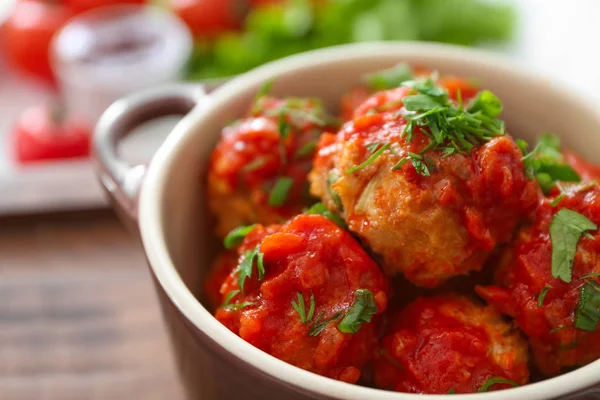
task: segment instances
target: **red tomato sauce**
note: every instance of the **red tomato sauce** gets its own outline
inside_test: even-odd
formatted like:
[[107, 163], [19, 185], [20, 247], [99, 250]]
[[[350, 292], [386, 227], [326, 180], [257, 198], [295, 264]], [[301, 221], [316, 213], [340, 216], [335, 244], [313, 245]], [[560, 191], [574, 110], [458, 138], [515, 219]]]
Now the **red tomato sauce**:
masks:
[[[243, 263], [246, 252], [258, 246], [264, 257], [265, 277], [259, 282], [256, 266], [252, 276], [245, 281], [243, 292], [232, 298], [232, 304], [253, 303], [239, 310], [229, 310], [223, 307], [217, 309], [216, 318], [231, 330], [256, 347], [280, 359], [304, 369], [339, 380], [355, 383], [359, 380], [363, 368], [377, 343], [379, 320], [377, 316], [385, 310], [387, 303], [387, 283], [376, 263], [372, 261], [352, 236], [324, 217], [317, 215], [299, 215], [283, 226], [257, 227], [245, 239], [239, 249], [239, 263]], [[371, 323], [363, 323], [356, 334], [342, 333], [336, 326], [353, 303], [355, 293], [359, 289], [371, 290], [378, 311]], [[298, 293], [302, 293], [307, 310], [309, 310], [309, 300], [314, 294], [315, 314], [310, 321], [303, 323], [300, 315], [292, 306], [292, 301], [298, 301]], [[235, 290], [239, 290], [237, 273], [233, 272], [223, 284], [221, 294], [225, 296]], [[316, 335], [310, 335], [318, 321], [329, 321], [324, 323], [324, 329]], [[338, 317], [330, 320], [338, 313]]]

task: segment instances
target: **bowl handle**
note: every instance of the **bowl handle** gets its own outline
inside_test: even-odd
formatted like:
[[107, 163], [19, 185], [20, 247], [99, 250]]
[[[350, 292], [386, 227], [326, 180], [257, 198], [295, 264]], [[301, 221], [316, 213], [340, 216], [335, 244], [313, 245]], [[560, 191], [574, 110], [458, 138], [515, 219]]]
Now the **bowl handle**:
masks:
[[139, 92], [119, 100], [112, 104], [101, 117], [96, 127], [93, 140], [93, 151], [98, 175], [102, 185], [109, 195], [113, 205], [123, 221], [131, 228], [137, 230], [138, 195], [146, 170], [146, 165], [130, 165], [119, 157], [117, 149], [119, 141], [136, 127], [143, 123], [159, 117], [171, 115], [185, 115], [198, 105], [205, 104], [208, 98], [204, 85], [180, 84], [169, 85]]

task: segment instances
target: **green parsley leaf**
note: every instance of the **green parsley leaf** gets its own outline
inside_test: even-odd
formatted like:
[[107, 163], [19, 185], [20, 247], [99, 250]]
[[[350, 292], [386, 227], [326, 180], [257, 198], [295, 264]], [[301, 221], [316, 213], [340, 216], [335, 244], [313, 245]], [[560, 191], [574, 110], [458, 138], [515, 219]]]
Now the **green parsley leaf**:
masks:
[[231, 311], [237, 311], [244, 308], [255, 305], [255, 303], [253, 302], [246, 302], [234, 304], [230, 304], [231, 300], [235, 297], [240, 293], [240, 290], [234, 290], [229, 293], [224, 300], [221, 306], [223, 309]]
[[522, 159], [523, 164], [526, 171], [530, 177], [535, 177], [542, 190], [546, 195], [550, 193], [556, 183], [560, 181], [567, 182], [579, 182], [581, 179], [578, 173], [568, 164], [564, 161], [564, 157], [560, 150], [560, 142], [559, 138], [553, 135], [545, 134], [538, 142], [533, 151], [525, 155]]
[[550, 225], [550, 235], [552, 243], [552, 274], [554, 278], [559, 278], [568, 283], [572, 281], [572, 268], [578, 243], [582, 234], [599, 228], [595, 224], [584, 216], [574, 211], [566, 209], [562, 209], [555, 214]]
[[280, 114], [278, 124], [278, 129], [280, 136], [284, 140], [288, 138], [292, 128], [290, 124], [287, 121], [286, 114], [282, 111]]
[[417, 94], [415, 95], [407, 96], [403, 98], [403, 102], [406, 110], [411, 111], [426, 111], [435, 109], [443, 106], [432, 97], [424, 94]]
[[343, 320], [338, 325], [338, 329], [343, 333], [350, 333], [352, 334], [357, 333], [364, 322], [370, 322], [372, 317], [378, 310], [373, 294], [369, 289], [359, 289], [354, 293], [355, 297], [354, 301]]
[[274, 79], [270, 79], [263, 84], [257, 93], [256, 98], [257, 99], [265, 96], [269, 94], [272, 88], [274, 83]]
[[297, 295], [297, 302], [292, 300], [292, 306], [300, 316], [302, 324], [305, 324], [311, 321], [314, 315], [315, 307], [315, 301], [314, 294], [311, 294], [310, 303], [308, 314], [306, 313], [305, 302], [304, 297], [302, 293], [298, 292]]
[[556, 328], [551, 330], [550, 333], [554, 333], [567, 329], [572, 328], [572, 326], [561, 326], [563, 327]]
[[364, 168], [372, 163], [386, 150], [390, 147], [390, 143], [386, 143], [386, 144], [382, 146], [375, 152], [364, 162], [361, 164], [357, 166], [355, 166], [346, 171], [346, 175], [349, 175], [359, 170]]
[[478, 391], [479, 392], [487, 392], [493, 385], [502, 383], [504, 384], [508, 384], [514, 387], [520, 386], [519, 385], [519, 384], [511, 380], [501, 377], [491, 377], [484, 383]]
[[489, 90], [483, 90], [474, 98], [468, 110], [471, 113], [481, 112], [484, 115], [490, 118], [494, 119], [498, 117], [501, 113], [503, 109], [502, 103], [498, 97]]
[[[430, 144], [420, 152], [420, 156], [431, 150], [440, 151], [447, 157], [457, 153], [468, 154], [476, 147], [494, 138], [505, 134], [503, 121], [496, 119], [503, 106], [492, 92], [486, 91], [481, 92], [478, 97], [479, 101], [475, 103], [466, 111], [460, 103], [458, 106], [449, 99], [447, 91], [435, 83], [433, 78], [404, 82], [403, 86], [410, 87], [416, 94], [403, 98], [404, 105], [408, 113], [404, 114], [402, 110], [397, 115], [408, 121], [402, 133], [407, 142], [411, 141], [417, 128], [431, 139]], [[419, 158], [411, 157], [410, 160], [420, 174], [426, 176], [431, 173], [432, 163], [424, 162], [419, 162]], [[401, 161], [393, 167], [397, 170], [408, 161]]]
[[521, 139], [516, 139], [515, 142], [518, 147], [523, 155], [525, 156], [527, 154], [528, 144], [525, 140]]
[[413, 73], [411, 67], [407, 64], [401, 63], [392, 68], [366, 75], [365, 80], [370, 89], [377, 91], [392, 89], [401, 86], [403, 82], [413, 79]]
[[326, 208], [326, 206], [322, 203], [316, 203], [310, 208], [306, 211], [307, 214], [312, 215], [316, 214], [321, 215], [335, 223], [343, 229], [347, 228], [345, 221], [340, 217]]
[[270, 193], [268, 201], [269, 205], [276, 207], [280, 207], [284, 205], [288, 199], [289, 193], [294, 183], [293, 179], [289, 177], [280, 177], [275, 184]]
[[336, 183], [340, 178], [338, 171], [335, 169], [333, 169], [328, 172], [327, 182], [328, 186], [328, 191], [334, 203], [338, 209], [343, 212], [344, 208], [341, 198], [337, 192], [331, 186]]
[[591, 273], [581, 277], [580, 279], [584, 280], [587, 279], [595, 277], [600, 277], [600, 273]]
[[257, 225], [250, 225], [248, 226], [241, 226], [234, 229], [225, 237], [224, 242], [224, 247], [228, 249], [232, 249], [238, 246], [244, 239]]
[[446, 393], [449, 394], [456, 394], [456, 392], [454, 388], [452, 388]]
[[576, 310], [575, 323], [575, 327], [587, 331], [595, 331], [600, 320], [600, 286], [597, 282], [591, 281], [587, 281], [585, 285], [580, 290], [580, 294]]
[[306, 157], [311, 156], [315, 151], [317, 147], [317, 142], [315, 141], [311, 141], [301, 146], [295, 154], [293, 158], [297, 160]]
[[265, 165], [267, 160], [263, 157], [257, 157], [247, 164], [242, 167], [241, 170], [246, 173], [252, 172], [259, 169]]
[[552, 286], [548, 285], [549, 286], [545, 286], [541, 291], [538, 297], [538, 307], [542, 307], [546, 295], [549, 290], [553, 288]]
[[263, 259], [264, 255], [260, 250], [260, 244], [258, 244], [253, 250], [249, 250], [244, 253], [243, 260], [237, 270], [238, 276], [238, 286], [240, 289], [242, 294], [244, 294], [244, 286], [246, 278], [252, 277], [253, 270], [253, 266], [256, 260], [259, 277], [258, 275], [258, 280], [263, 280], [265, 272], [264, 263]]
[[550, 204], [552, 207], [556, 207], [564, 198], [566, 196], [565, 193], [562, 193], [554, 199]]
[[323, 332], [330, 322], [338, 320], [342, 316], [342, 312], [338, 311], [329, 318], [324, 319], [324, 312], [321, 312], [315, 321], [312, 327], [309, 332], [309, 336], [317, 336]]

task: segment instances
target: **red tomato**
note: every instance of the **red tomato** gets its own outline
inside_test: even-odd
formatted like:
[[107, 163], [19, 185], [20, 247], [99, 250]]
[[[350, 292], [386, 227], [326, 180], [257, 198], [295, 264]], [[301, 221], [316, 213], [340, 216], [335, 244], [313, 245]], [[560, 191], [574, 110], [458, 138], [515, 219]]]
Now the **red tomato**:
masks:
[[120, 4], [146, 4], [148, 0], [64, 0], [64, 3], [75, 13], [79, 13], [91, 10], [97, 8], [105, 6]]
[[42, 106], [26, 110], [18, 119], [14, 131], [16, 147], [15, 151], [17, 160], [22, 163], [26, 163], [43, 160], [74, 158], [90, 156], [90, 128], [87, 123], [75, 118], [65, 118], [59, 113]]
[[172, 8], [178, 15], [188, 26], [195, 37], [214, 37], [219, 34], [225, 32], [233, 31], [240, 28], [247, 5], [247, 0], [168, 0]]
[[10, 63], [20, 71], [43, 79], [50, 82], [54, 81], [49, 59], [49, 49], [51, 40], [54, 34], [61, 28], [71, 15], [70, 11], [58, 2], [31, 0], [24, 0], [17, 3], [12, 14], [5, 24], [2, 30], [6, 56]]

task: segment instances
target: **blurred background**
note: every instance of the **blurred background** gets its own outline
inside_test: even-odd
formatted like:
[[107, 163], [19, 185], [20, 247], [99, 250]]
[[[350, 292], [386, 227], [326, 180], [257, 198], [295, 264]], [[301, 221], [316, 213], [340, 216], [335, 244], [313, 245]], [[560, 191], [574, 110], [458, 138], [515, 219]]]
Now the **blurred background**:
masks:
[[[90, 158], [90, 135], [99, 116], [112, 101], [131, 92], [174, 81], [191, 81], [212, 89], [230, 77], [277, 58], [303, 51], [345, 43], [384, 40], [432, 41], [479, 47], [499, 52], [558, 82], [570, 85], [593, 101], [600, 102], [597, 41], [600, 36], [600, 0], [103, 0], [0, 0], [0, 399], [182, 399], [141, 250], [136, 240], [127, 234], [111, 212], [95, 178]], [[140, 126], [119, 150], [131, 162], [146, 162], [179, 118], [174, 116]]]

